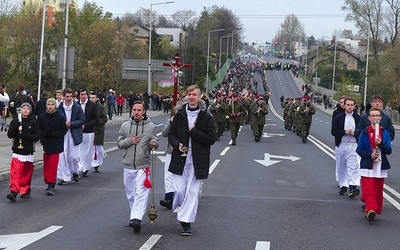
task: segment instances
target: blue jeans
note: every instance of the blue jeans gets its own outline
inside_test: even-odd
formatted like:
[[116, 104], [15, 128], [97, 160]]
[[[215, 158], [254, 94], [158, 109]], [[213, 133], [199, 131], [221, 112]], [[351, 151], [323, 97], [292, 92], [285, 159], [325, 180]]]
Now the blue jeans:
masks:
[[110, 121], [112, 118], [114, 107], [114, 105], [108, 105], [108, 114]]

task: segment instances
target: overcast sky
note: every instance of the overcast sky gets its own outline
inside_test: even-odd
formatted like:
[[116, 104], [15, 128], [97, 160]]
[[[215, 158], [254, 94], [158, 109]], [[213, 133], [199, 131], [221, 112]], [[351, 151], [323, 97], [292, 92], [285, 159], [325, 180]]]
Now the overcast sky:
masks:
[[[157, 5], [153, 5], [153, 10], [163, 15], [168, 18], [174, 13], [179, 10], [193, 10], [199, 16], [204, 7], [210, 7], [214, 5], [232, 10], [233, 13], [239, 17], [243, 26], [242, 34], [246, 42], [258, 42], [263, 43], [272, 39], [287, 15], [292, 13], [297, 16], [304, 26], [307, 37], [312, 35], [316, 38], [331, 37], [335, 30], [352, 29], [354, 34], [358, 33], [353, 23], [345, 22], [345, 17], [347, 13], [340, 10], [345, 0], [217, 0], [175, 0], [173, 4]], [[133, 13], [142, 7], [148, 9], [153, 4], [163, 2], [163, 0], [86, 0], [89, 2], [94, 2], [105, 11], [109, 11], [116, 15], [122, 15], [128, 12]], [[80, 8], [83, 4], [84, 0], [79, 0]]]

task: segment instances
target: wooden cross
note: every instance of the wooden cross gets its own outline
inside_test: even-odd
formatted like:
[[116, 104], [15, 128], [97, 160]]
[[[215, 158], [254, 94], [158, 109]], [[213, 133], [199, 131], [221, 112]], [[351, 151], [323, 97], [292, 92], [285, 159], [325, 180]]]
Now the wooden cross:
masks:
[[[191, 68], [191, 65], [189, 64], [181, 64], [180, 61], [179, 52], [176, 52], [175, 57], [174, 56], [175, 62], [173, 63], [163, 63], [163, 66], [168, 67], [172, 67], [174, 70], [175, 75], [174, 82], [174, 86], [173, 103], [173, 107], [175, 108], [177, 103], [178, 85], [178, 77], [179, 69], [182, 68]], [[173, 115], [173, 110], [171, 110], [171, 115]]]

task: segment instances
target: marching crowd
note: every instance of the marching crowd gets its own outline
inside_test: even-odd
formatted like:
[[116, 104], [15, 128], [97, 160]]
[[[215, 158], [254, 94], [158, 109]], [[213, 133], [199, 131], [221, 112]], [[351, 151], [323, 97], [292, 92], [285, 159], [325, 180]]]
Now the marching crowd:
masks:
[[[168, 138], [165, 165], [165, 197], [160, 202], [161, 206], [171, 209], [179, 208], [177, 218], [182, 227], [181, 236], [191, 236], [191, 225], [196, 219], [201, 181], [208, 177], [210, 165], [210, 148], [226, 131], [230, 131], [231, 145], [236, 145], [239, 127], [244, 124], [251, 124], [255, 142], [261, 142], [270, 93], [262, 63], [253, 62], [243, 62], [238, 59], [232, 62], [226, 75], [220, 84], [209, 93], [202, 95], [201, 89], [195, 85], [188, 87], [185, 93], [177, 98], [178, 108], [172, 109], [172, 96], [146, 93], [137, 95], [130, 92], [128, 98], [130, 119], [121, 125], [118, 135], [117, 144], [118, 148], [124, 150], [123, 163], [123, 180], [126, 196], [131, 209], [129, 224], [137, 234], [141, 229], [141, 222], [146, 211], [151, 184], [151, 150], [156, 150], [159, 145], [155, 132], [155, 126], [145, 114], [148, 109], [169, 111], [173, 112], [162, 132], [163, 137]], [[112, 118], [113, 114], [121, 115], [125, 98], [111, 89], [107, 95], [82, 89], [76, 92], [69, 88], [55, 92], [55, 98], [49, 98], [49, 94], [43, 93], [40, 100], [35, 105], [21, 83], [15, 96], [9, 98], [4, 85], [0, 89], [0, 103], [9, 103], [6, 108], [3, 104], [1, 119], [1, 130], [6, 130], [9, 138], [13, 139], [12, 149], [13, 153], [10, 168], [10, 193], [6, 196], [12, 203], [17, 200], [18, 194], [22, 198], [29, 198], [31, 194], [31, 182], [33, 171], [33, 159], [34, 143], [40, 140], [44, 150], [43, 159], [43, 174], [47, 195], [55, 195], [55, 185], [65, 185], [72, 181], [79, 182], [82, 177], [87, 177], [91, 168], [98, 174], [103, 163], [105, 123]], [[355, 100], [348, 97], [341, 98], [332, 118], [332, 134], [335, 138], [336, 176], [340, 189], [338, 194], [355, 197], [362, 191], [363, 210], [367, 219], [372, 222], [377, 214], [381, 214], [383, 201], [383, 184], [390, 166], [386, 156], [391, 153], [391, 142], [394, 138], [394, 129], [390, 119], [382, 110], [384, 98], [375, 94], [371, 101], [371, 108], [361, 118], [355, 110]], [[315, 108], [307, 92], [300, 98], [281, 98], [285, 129], [292, 131], [301, 137], [303, 143], [307, 143]], [[8, 109], [14, 115], [7, 132], [4, 111]], [[263, 93], [258, 93], [258, 84], [262, 85]], [[260, 76], [261, 82], [257, 82], [255, 74]]]

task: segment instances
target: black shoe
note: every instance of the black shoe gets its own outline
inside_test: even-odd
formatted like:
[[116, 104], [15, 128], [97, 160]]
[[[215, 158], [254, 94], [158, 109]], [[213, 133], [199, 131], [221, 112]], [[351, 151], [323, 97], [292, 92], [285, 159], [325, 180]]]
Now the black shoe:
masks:
[[374, 221], [374, 220], [376, 216], [376, 212], [373, 210], [369, 210], [369, 211], [365, 213], [365, 217], [369, 220], [367, 221]]
[[351, 189], [349, 192], [348, 196], [349, 198], [353, 198], [359, 195], [360, 192], [359, 189]]
[[338, 191], [339, 195], [345, 195], [347, 192], [347, 187], [341, 187], [339, 193]]
[[361, 207], [364, 212], [366, 208], [366, 205], [364, 203]]
[[307, 142], [305, 138], [302, 138], [302, 142], [304, 143], [308, 143]]
[[172, 209], [172, 201], [167, 199], [163, 199], [165, 200], [160, 200], [160, 205], [167, 208], [168, 209]]
[[68, 183], [68, 182], [63, 180], [59, 180], [58, 185], [67, 185]]
[[99, 173], [100, 172], [99, 167], [100, 166], [96, 166], [95, 168], [94, 166], [94, 171], [95, 173]]
[[131, 221], [130, 219], [129, 227], [132, 227], [134, 232], [137, 233], [139, 233], [141, 229], [141, 220], [137, 219], [132, 219]]
[[191, 231], [191, 227], [190, 223], [182, 222], [180, 222], [180, 223], [182, 227], [181, 236], [191, 236], [192, 232]]
[[29, 191], [26, 193], [21, 195], [20, 198], [30, 198], [31, 196], [30, 191]]
[[49, 183], [46, 189], [47, 192], [49, 190], [51, 185]]
[[88, 170], [83, 172], [83, 177], [88, 177], [88, 173], [89, 171]]
[[54, 196], [55, 195], [55, 191], [54, 187], [50, 187], [47, 192], [47, 195], [50, 196]]
[[79, 182], [80, 178], [78, 174], [74, 173], [73, 175], [73, 179], [75, 182]]
[[6, 197], [12, 202], [15, 202], [16, 201], [17, 193], [13, 192], [9, 193]]
[[236, 139], [232, 139], [232, 144], [231, 142], [232, 147], [234, 145], [236, 145]]

